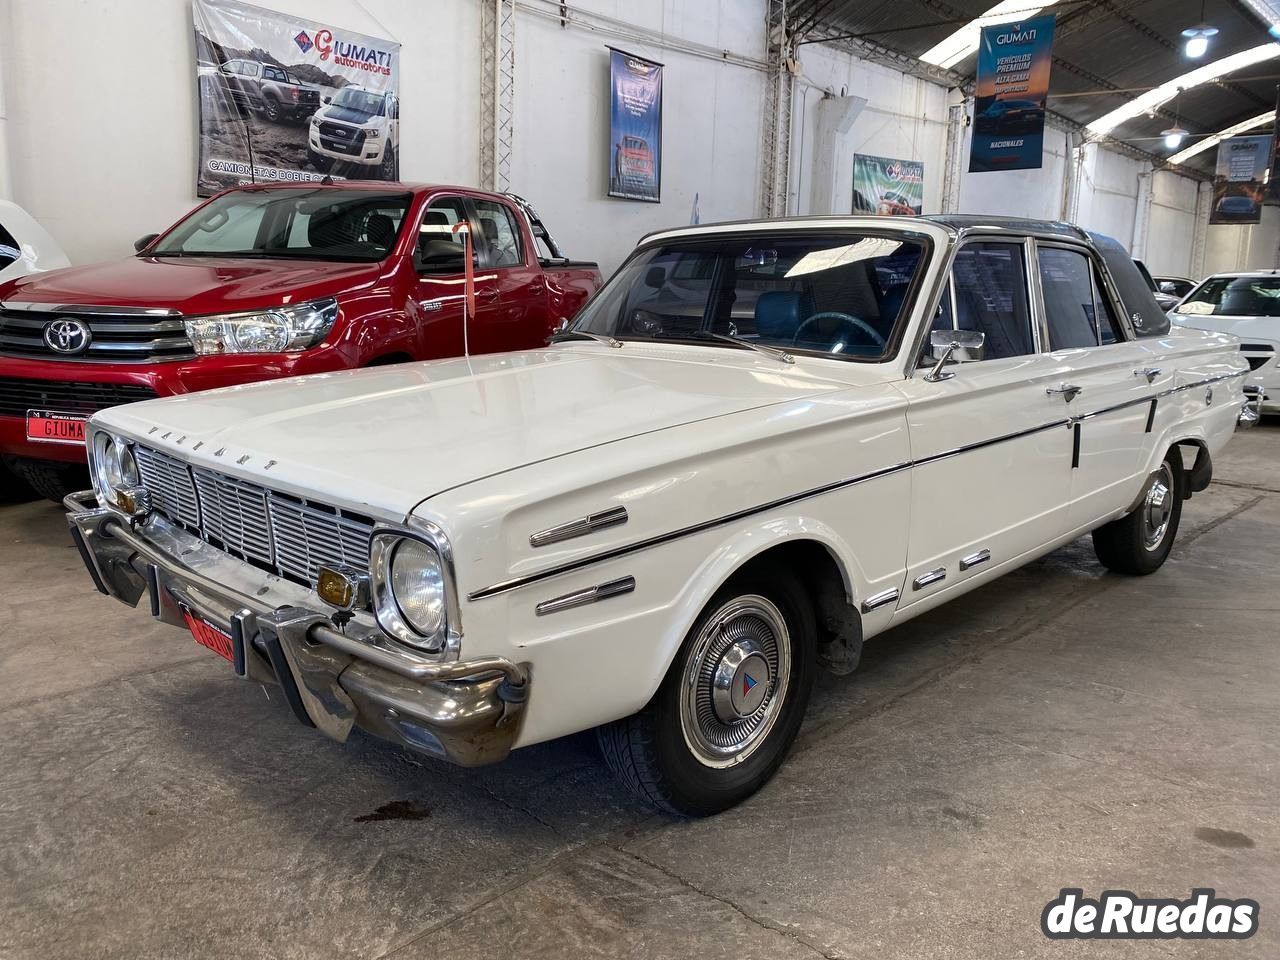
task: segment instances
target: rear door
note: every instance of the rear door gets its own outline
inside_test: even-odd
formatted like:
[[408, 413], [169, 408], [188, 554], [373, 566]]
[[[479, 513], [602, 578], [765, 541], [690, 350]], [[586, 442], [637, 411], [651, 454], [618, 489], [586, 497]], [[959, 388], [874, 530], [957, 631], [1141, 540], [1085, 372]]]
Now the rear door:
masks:
[[548, 308], [546, 283], [531, 237], [522, 229], [523, 219], [506, 203], [490, 199], [471, 198], [476, 234], [481, 244], [481, 254], [486, 286], [494, 289], [493, 302], [483, 324], [476, 332], [473, 348], [475, 352], [499, 352], [543, 347], [553, 327]]
[[1073, 444], [1069, 520], [1072, 529], [1090, 525], [1127, 506], [1132, 498], [1138, 472], [1151, 442], [1152, 413], [1156, 395], [1174, 382], [1172, 365], [1155, 362], [1146, 346], [1131, 338], [1120, 319], [1119, 307], [1106, 274], [1095, 254], [1086, 246], [1062, 242], [1036, 242], [1038, 279], [1044, 305], [1042, 338], [1063, 392], [1058, 395], [1063, 411], [1072, 417]]
[[1031, 242], [1002, 239], [967, 240], [956, 253], [949, 282], [932, 326], [981, 331], [986, 335], [985, 359], [948, 366], [948, 378], [930, 382], [930, 365], [923, 365], [904, 383], [913, 462], [907, 577], [898, 609], [934, 605], [958, 584], [995, 570], [1052, 541], [1063, 533], [1070, 479], [1071, 435], [1061, 399], [1046, 392], [1058, 386], [1052, 360], [1041, 353], [1030, 269]]

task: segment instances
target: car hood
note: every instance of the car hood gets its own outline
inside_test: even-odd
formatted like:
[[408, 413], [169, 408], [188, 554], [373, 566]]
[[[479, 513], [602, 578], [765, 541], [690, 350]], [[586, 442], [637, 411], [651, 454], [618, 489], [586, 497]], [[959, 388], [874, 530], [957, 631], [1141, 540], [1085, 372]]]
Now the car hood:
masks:
[[1177, 325], [1190, 328], [1229, 334], [1250, 342], [1267, 342], [1273, 344], [1280, 344], [1280, 317], [1250, 317], [1183, 314], [1174, 314], [1172, 319]]
[[381, 272], [381, 264], [230, 258], [172, 258], [138, 257], [124, 260], [62, 269], [22, 278], [0, 292], [3, 301], [47, 303], [61, 305], [100, 305], [168, 308], [192, 315], [257, 309], [333, 295], [376, 282]]
[[[726, 348], [625, 346], [622, 350], [566, 344], [548, 349], [315, 375], [136, 403], [100, 413], [94, 421], [185, 459], [285, 491], [386, 517], [406, 515], [423, 499], [470, 482], [578, 451], [644, 435], [661, 444], [661, 431], [742, 411], [850, 388], [852, 381], [883, 382], [891, 377], [888, 366], [802, 362], [789, 366], [759, 354]], [[834, 375], [813, 367], [835, 367]]]

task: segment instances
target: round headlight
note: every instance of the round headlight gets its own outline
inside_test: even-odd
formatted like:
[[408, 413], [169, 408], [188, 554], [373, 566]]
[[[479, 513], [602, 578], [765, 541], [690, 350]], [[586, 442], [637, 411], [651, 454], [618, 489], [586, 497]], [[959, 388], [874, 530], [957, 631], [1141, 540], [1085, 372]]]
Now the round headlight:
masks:
[[117, 444], [110, 436], [100, 433], [95, 437], [94, 454], [94, 477], [100, 496], [108, 496], [121, 482], [121, 469]]
[[126, 444], [118, 444], [119, 458], [119, 470], [124, 486], [137, 486], [140, 482], [140, 476], [132, 447]]
[[401, 614], [412, 629], [427, 638], [435, 638], [445, 626], [445, 594], [444, 575], [439, 554], [432, 548], [417, 540], [403, 539], [396, 546], [390, 562], [390, 583], [392, 596]]

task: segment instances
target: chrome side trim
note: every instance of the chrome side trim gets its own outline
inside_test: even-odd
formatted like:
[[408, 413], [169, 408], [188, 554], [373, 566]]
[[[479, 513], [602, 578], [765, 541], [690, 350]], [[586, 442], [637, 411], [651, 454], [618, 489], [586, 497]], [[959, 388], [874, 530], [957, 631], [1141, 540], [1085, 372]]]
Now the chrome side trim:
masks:
[[964, 557], [959, 562], [959, 570], [965, 571], [984, 563], [988, 562], [991, 558], [990, 550], [986, 549], [982, 550]]
[[635, 578], [631, 576], [622, 578], [570, 593], [538, 603], [535, 608], [536, 616], [542, 616], [595, 603], [606, 599], [631, 593], [635, 590]]
[[945, 580], [947, 571], [945, 567], [940, 567], [922, 574], [913, 580], [913, 590], [917, 591], [933, 584]]
[[861, 605], [861, 612], [868, 613], [878, 608], [894, 602], [899, 598], [900, 592], [897, 588], [891, 588], [866, 598]]
[[612, 508], [585, 516], [532, 534], [529, 538], [530, 547], [537, 548], [586, 535], [605, 528], [625, 524], [629, 518], [627, 510], [624, 506], [617, 506]]

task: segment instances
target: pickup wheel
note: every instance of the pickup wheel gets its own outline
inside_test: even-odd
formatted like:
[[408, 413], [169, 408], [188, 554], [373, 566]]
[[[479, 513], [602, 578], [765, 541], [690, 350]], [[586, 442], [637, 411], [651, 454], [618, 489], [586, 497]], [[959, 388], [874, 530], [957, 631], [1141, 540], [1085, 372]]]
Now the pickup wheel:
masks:
[[90, 485], [87, 467], [76, 464], [66, 464], [20, 458], [5, 458], [5, 464], [14, 474], [42, 497], [59, 504], [67, 494], [87, 489]]
[[272, 96], [266, 96], [261, 99], [260, 106], [264, 118], [271, 122], [278, 122], [281, 115], [281, 107], [279, 102]]
[[308, 147], [307, 154], [308, 161], [315, 170], [322, 173], [327, 173], [331, 170], [333, 163], [332, 158], [317, 153]]
[[1095, 552], [1100, 562], [1114, 572], [1132, 575], [1148, 575], [1161, 567], [1171, 551], [1179, 525], [1186, 483], [1179, 454], [1176, 450], [1170, 452], [1157, 470], [1149, 477], [1138, 507], [1128, 514], [1093, 531], [1092, 536]]
[[637, 714], [598, 729], [598, 737], [605, 760], [616, 776], [638, 796], [667, 811], [686, 816], [705, 816], [728, 809], [753, 794], [773, 776], [792, 746], [807, 707], [815, 670], [816, 629], [811, 600], [791, 573], [773, 568], [757, 568], [735, 578], [713, 597], [692, 627], [655, 697]]
[[379, 170], [379, 179], [389, 181], [395, 181], [397, 178], [396, 156], [394, 148], [389, 144], [384, 149], [382, 159]]

